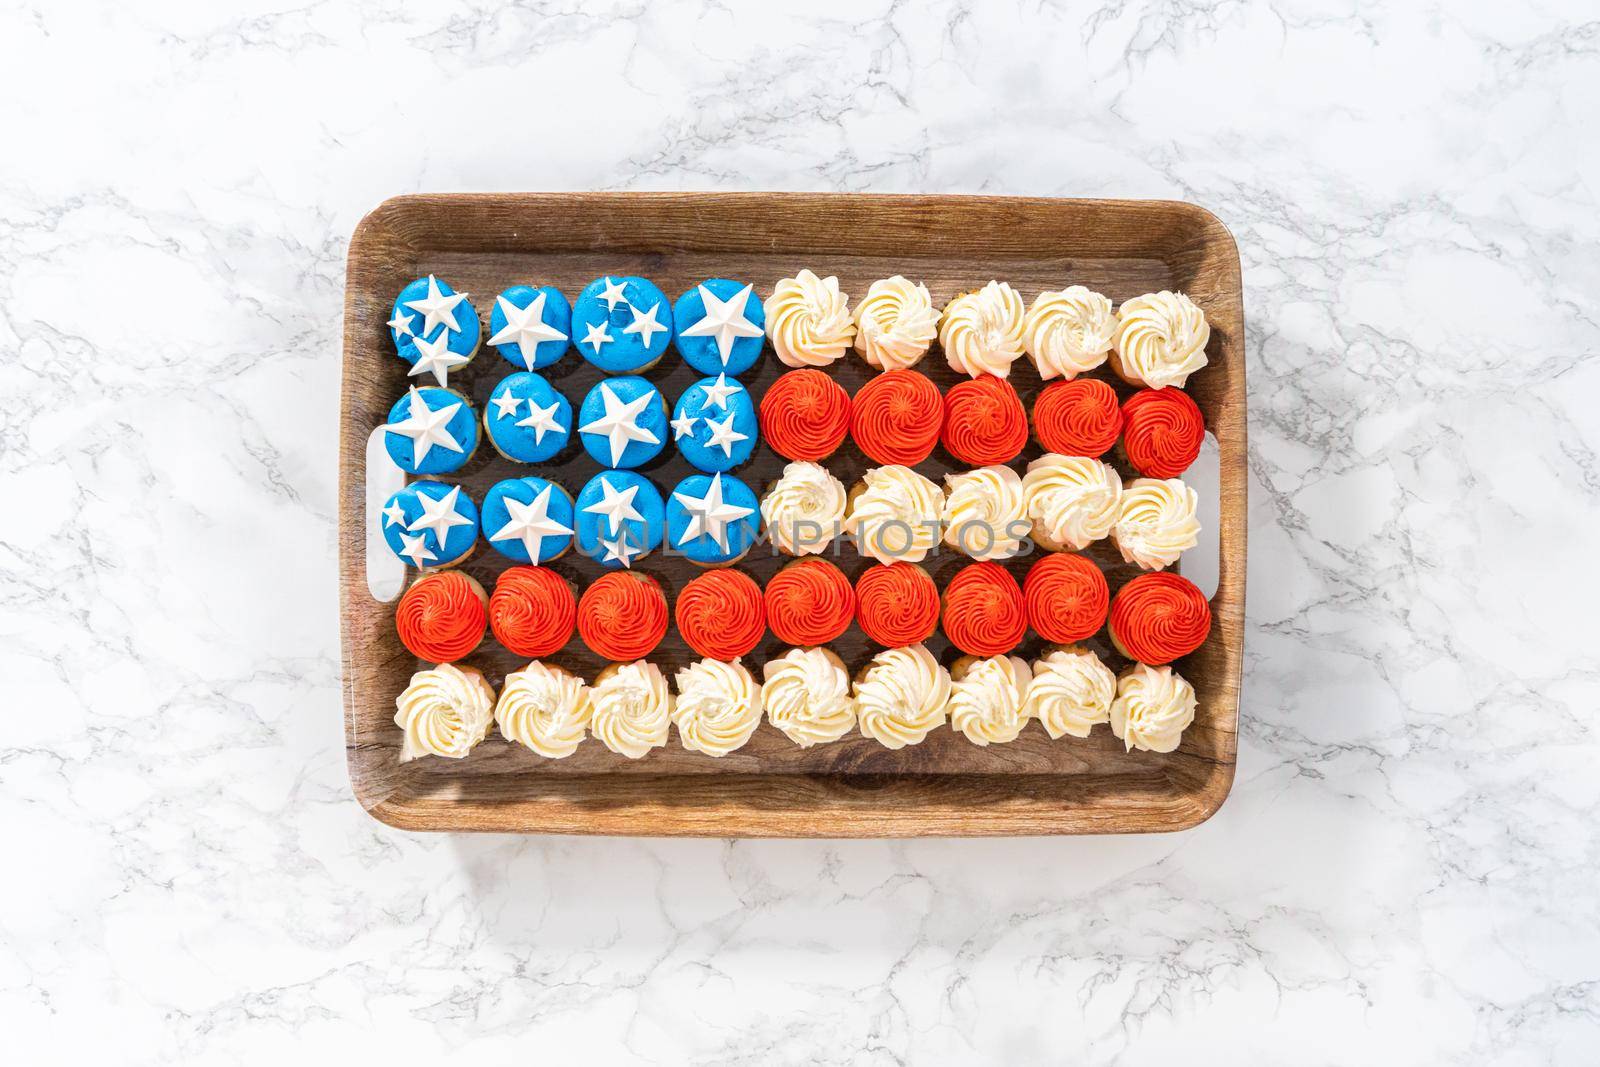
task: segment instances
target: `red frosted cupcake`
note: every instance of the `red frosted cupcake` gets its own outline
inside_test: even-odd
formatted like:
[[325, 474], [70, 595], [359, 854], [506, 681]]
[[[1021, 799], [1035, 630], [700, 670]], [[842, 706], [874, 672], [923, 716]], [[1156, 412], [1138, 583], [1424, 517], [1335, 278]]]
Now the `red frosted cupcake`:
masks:
[[403, 645], [416, 656], [436, 664], [451, 663], [468, 655], [482, 642], [487, 624], [487, 593], [477, 581], [457, 570], [425, 574], [409, 587], [402, 596], [396, 610], [396, 627]]
[[851, 402], [848, 393], [826, 373], [813, 369], [800, 369], [783, 374], [767, 390], [760, 403], [759, 418], [761, 434], [775, 451], [792, 460], [819, 461], [832, 454], [843, 441], [850, 427]]
[[838, 638], [848, 627], [856, 612], [856, 593], [849, 580], [834, 564], [820, 558], [793, 562], [778, 572], [767, 584], [764, 594], [767, 622], [774, 634], [787, 644], [798, 646], [824, 645]]
[[1035, 401], [1033, 415], [1035, 435], [1047, 451], [1065, 455], [1098, 458], [1111, 449], [1122, 430], [1122, 415], [1114, 389], [1107, 383], [1098, 379], [1077, 378], [1053, 383], [1045, 388]]
[[1129, 398], [1122, 408], [1122, 432], [1123, 450], [1132, 466], [1148, 477], [1166, 479], [1180, 476], [1198, 456], [1205, 432], [1204, 418], [1194, 400], [1180, 388], [1165, 388], [1160, 390], [1142, 389]]
[[677, 596], [675, 607], [676, 625], [690, 647], [702, 656], [724, 661], [731, 661], [747, 654], [755, 648], [766, 632], [766, 612], [761, 590], [751, 578], [737, 570], [726, 569], [708, 571], [688, 583]]
[[578, 606], [577, 627], [584, 642], [596, 653], [614, 662], [627, 662], [642, 658], [655, 649], [665, 635], [668, 624], [668, 608], [665, 596], [656, 580], [644, 574], [622, 571], [603, 575], [584, 591]]
[[975, 466], [1005, 463], [1019, 454], [1028, 440], [1028, 418], [1015, 388], [1005, 379], [986, 374], [954, 385], [944, 397], [941, 439], [947, 451], [963, 462]]
[[992, 562], [978, 562], [965, 567], [949, 581], [943, 597], [942, 628], [953, 645], [971, 656], [992, 656], [1010, 653], [1025, 637], [1028, 623], [1023, 594], [1015, 580], [1002, 565]]
[[537, 659], [550, 655], [564, 646], [570, 638], [576, 625], [577, 601], [569, 583], [550, 568], [531, 566], [513, 566], [501, 572], [489, 601], [489, 622], [496, 639], [507, 649], [520, 656]]
[[856, 443], [866, 455], [879, 464], [913, 466], [927, 458], [938, 439], [943, 416], [943, 404], [938, 388], [925, 376], [913, 370], [897, 370], [884, 373], [872, 379], [855, 394], [851, 412], [851, 433]]
[[1192, 652], [1206, 641], [1212, 624], [1208, 601], [1193, 583], [1177, 574], [1161, 571], [1136, 576], [1119, 590], [1110, 607], [1109, 630], [1114, 646], [1125, 656], [1148, 665], [1163, 665]]
[[1049, 553], [1031, 567], [1022, 585], [1028, 624], [1046, 640], [1061, 644], [1069, 644], [1084, 640], [1096, 633], [1105, 622], [1110, 600], [1107, 582], [1099, 567], [1086, 557], [1073, 553]]
[[938, 590], [931, 576], [919, 566], [904, 561], [871, 566], [858, 577], [855, 587], [858, 624], [870, 640], [889, 648], [898, 648], [921, 643], [930, 637], [938, 625], [940, 605]]

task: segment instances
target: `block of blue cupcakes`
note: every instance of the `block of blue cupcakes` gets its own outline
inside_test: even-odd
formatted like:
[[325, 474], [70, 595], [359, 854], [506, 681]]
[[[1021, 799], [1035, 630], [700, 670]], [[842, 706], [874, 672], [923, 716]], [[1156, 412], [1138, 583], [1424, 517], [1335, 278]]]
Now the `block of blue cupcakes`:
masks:
[[669, 346], [674, 328], [671, 308], [663, 292], [647, 279], [631, 276], [606, 276], [593, 281], [582, 290], [573, 306], [571, 334], [579, 352], [591, 363], [610, 374], [638, 373], [655, 365]]
[[667, 439], [667, 413], [665, 403], [659, 391], [645, 379], [635, 376], [621, 376], [600, 380], [585, 396], [578, 413], [579, 435], [585, 449], [601, 465], [616, 468], [633, 468], [649, 461], [661, 452]]
[[571, 327], [571, 306], [559, 290], [549, 286], [537, 287], [516, 284], [496, 296], [489, 323], [489, 342], [508, 363], [529, 371], [547, 367], [559, 361], [569, 347]]
[[573, 423], [571, 406], [567, 399], [537, 372], [526, 371], [509, 375], [494, 387], [484, 413], [484, 423], [491, 446], [505, 458], [524, 463], [540, 463], [554, 458], [569, 441]]
[[702, 471], [713, 472], [729, 470], [749, 460], [758, 439], [758, 425], [755, 407], [749, 392], [737, 381], [720, 374], [715, 378], [705, 378], [686, 389], [677, 402], [671, 424], [675, 443], [689, 463]]
[[482, 530], [491, 547], [509, 559], [521, 563], [544, 564], [566, 553], [572, 543], [574, 512], [572, 499], [562, 487], [543, 478], [529, 476], [498, 481], [485, 495], [481, 513]]
[[471, 362], [479, 348], [481, 336], [478, 314], [464, 293], [456, 293], [449, 285], [430, 275], [410, 282], [396, 297], [388, 325], [398, 353], [411, 367], [408, 375], [417, 376], [431, 373], [439, 386], [448, 386], [448, 375]]
[[385, 447], [388, 454], [401, 469], [410, 474], [430, 475], [447, 473], [461, 469], [475, 452], [479, 442], [477, 419], [467, 398], [453, 390], [431, 386], [418, 388], [414, 386], [391, 407], [385, 428]]
[[664, 502], [654, 484], [635, 471], [615, 470], [599, 473], [581, 489], [576, 498], [576, 540], [579, 551], [607, 568], [631, 568], [633, 562], [661, 546], [664, 534]]
[[744, 557], [755, 541], [760, 523], [759, 502], [752, 490], [735, 476], [718, 473], [690, 475], [678, 484], [665, 504], [668, 545], [697, 565], [711, 567], [733, 563]]
[[725, 279], [710, 279], [683, 293], [673, 307], [674, 343], [685, 362], [703, 374], [741, 374], [757, 362], [764, 343], [765, 313], [761, 301], [754, 296], [753, 285]]
[[456, 565], [471, 555], [476, 545], [479, 529], [479, 510], [460, 487], [431, 480], [422, 480], [410, 484], [390, 497], [381, 513], [380, 524], [384, 540], [395, 554], [418, 569], [441, 569]]

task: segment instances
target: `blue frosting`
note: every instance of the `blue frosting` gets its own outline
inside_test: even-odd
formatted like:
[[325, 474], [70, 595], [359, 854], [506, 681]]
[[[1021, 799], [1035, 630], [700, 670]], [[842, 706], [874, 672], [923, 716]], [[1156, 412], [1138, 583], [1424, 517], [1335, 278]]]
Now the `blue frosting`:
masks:
[[[702, 374], [742, 374], [758, 361], [764, 342], [765, 313], [761, 300], [746, 283], [723, 279], [710, 279], [682, 294], [673, 306], [674, 343], [683, 359]], [[703, 288], [720, 302], [734, 301], [725, 318], [708, 322]], [[718, 333], [725, 333], [729, 339], [727, 360], [723, 359]], [[739, 329], [730, 331], [719, 324], [725, 321]], [[694, 333], [698, 329], [714, 331], [706, 334]], [[751, 336], [740, 336], [751, 329], [756, 332]]]
[[[476, 543], [479, 530], [479, 511], [472, 499], [458, 487], [431, 480], [413, 482], [390, 497], [378, 519], [385, 542], [396, 555], [410, 565], [422, 569], [445, 567], [458, 562], [468, 554]], [[454, 515], [459, 521], [438, 521], [419, 528], [414, 525], [425, 515], [424, 498], [431, 504], [448, 500], [453, 492], [455, 496], [448, 511], [437, 506], [433, 510], [443, 516]], [[422, 550], [408, 553], [406, 549], [416, 549], [419, 545]]]
[[[667, 443], [668, 430], [666, 406], [658, 390], [645, 379], [633, 375], [603, 379], [591, 388], [581, 405], [578, 417], [580, 436], [585, 449], [602, 466], [621, 468], [637, 467], [658, 455]], [[612, 412], [624, 411], [644, 397], [649, 397], [632, 418], [632, 423], [645, 437], [629, 439], [613, 462], [609, 428], [598, 430], [585, 429], [606, 418], [608, 401]], [[618, 435], [619, 443], [625, 437]]]
[[[564, 355], [570, 345], [571, 331], [571, 306], [560, 291], [550, 286], [536, 288], [518, 284], [503, 291], [494, 301], [489, 324], [489, 339], [503, 358], [520, 369], [533, 370], [553, 365]], [[517, 338], [519, 331], [507, 333], [502, 341], [495, 341], [506, 329], [509, 320], [503, 304], [509, 303], [520, 311], [526, 311], [542, 294], [544, 302], [537, 319], [545, 326], [563, 335], [561, 339], [540, 340], [532, 343], [532, 353], [525, 352]]]
[[[659, 547], [664, 535], [664, 505], [660, 494], [652, 482], [634, 471], [607, 471], [597, 475], [585, 485], [576, 498], [576, 538], [579, 551], [609, 569], [631, 566], [638, 558]], [[619, 530], [613, 530], [609, 515], [586, 510], [600, 504], [608, 497], [604, 487], [609, 487], [611, 497], [632, 495], [626, 502], [639, 518], [623, 517]], [[618, 543], [619, 535], [630, 551], [627, 565], [617, 558], [606, 558], [611, 554], [601, 542], [602, 537], [614, 545]]]
[[[477, 311], [465, 296], [451, 308], [457, 329], [450, 329], [447, 321], [436, 320], [431, 330], [423, 331], [426, 324], [424, 313], [405, 306], [408, 301], [427, 299], [431, 282], [435, 283], [439, 294], [448, 297], [456, 293], [448, 283], [430, 275], [411, 281], [398, 295], [391, 309], [389, 331], [398, 353], [408, 364], [415, 365], [420, 356], [415, 340], [420, 336], [431, 344], [448, 332], [447, 348], [452, 352], [470, 358], [477, 348], [480, 340], [480, 325]], [[399, 328], [403, 321], [410, 333]]]
[[[691, 465], [702, 471], [713, 472], [729, 470], [749, 460], [759, 436], [756, 410], [750, 394], [739, 382], [723, 375], [693, 383], [680, 397], [674, 409], [672, 433], [677, 447]], [[714, 430], [719, 433], [725, 430], [737, 439], [728, 443], [710, 444]], [[713, 388], [721, 400], [720, 404], [707, 402]], [[724, 395], [725, 387], [734, 387], [733, 391]], [[688, 433], [679, 433], [685, 427]]]
[[[494, 549], [508, 558], [520, 563], [546, 563], [562, 554], [571, 546], [574, 513], [572, 500], [563, 488], [542, 478], [529, 476], [497, 482], [485, 496], [481, 516], [484, 535]], [[533, 505], [541, 499], [545, 500], [546, 524], [537, 523], [537, 513], [528, 516], [525, 507], [518, 507], [514, 517], [512, 505]], [[524, 530], [530, 525], [543, 527], [532, 532], [538, 552], [530, 553]]]
[[[653, 363], [664, 353], [672, 338], [673, 322], [672, 308], [662, 291], [648, 280], [634, 276], [607, 276], [595, 280], [583, 289], [573, 306], [571, 335], [573, 342], [585, 359], [608, 373], [628, 373], [641, 370]], [[601, 299], [608, 286], [620, 288], [621, 296]], [[605, 341], [599, 340], [597, 329], [603, 326]], [[664, 329], [647, 325], [652, 321]], [[637, 324], [647, 324], [644, 329], [636, 328]]]
[[[392, 406], [387, 422], [390, 427], [385, 434], [385, 449], [400, 468], [410, 474], [442, 474], [460, 469], [476, 450], [478, 443], [478, 424], [472, 406], [465, 396], [453, 390], [432, 386], [412, 388]], [[413, 459], [417, 446], [409, 436], [396, 431], [393, 427], [409, 419], [413, 396], [432, 412], [444, 411], [451, 405], [459, 405], [441, 428], [459, 447], [458, 451], [440, 443], [431, 443], [419, 463]]]
[[[555, 457], [569, 441], [573, 425], [573, 416], [569, 401], [538, 373], [525, 371], [510, 375], [495, 385], [484, 411], [485, 428], [494, 447], [508, 458], [525, 463], [540, 463]], [[552, 422], [556, 425], [554, 430], [547, 425]]]
[[[748, 551], [758, 534], [760, 521], [759, 503], [753, 491], [735, 476], [698, 474], [687, 477], [678, 484], [666, 502], [667, 538], [671, 548], [697, 564], [717, 564], [732, 561]], [[714, 486], [719, 487], [723, 506], [747, 509], [746, 514], [725, 523], [726, 549], [701, 528], [692, 539], [686, 539], [692, 513], [684, 498], [701, 501]]]

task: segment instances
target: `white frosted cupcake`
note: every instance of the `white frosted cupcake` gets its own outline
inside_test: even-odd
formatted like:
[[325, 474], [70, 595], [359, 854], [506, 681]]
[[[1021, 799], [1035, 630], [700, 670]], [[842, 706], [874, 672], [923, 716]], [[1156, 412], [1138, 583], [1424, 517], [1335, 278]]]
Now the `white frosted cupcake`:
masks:
[[678, 729], [680, 741], [686, 749], [719, 758], [745, 745], [760, 724], [762, 688], [740, 662], [725, 662], [707, 658], [680, 669], [674, 677], [678, 693], [671, 716]]
[[857, 307], [855, 315], [856, 330], [855, 347], [869, 365], [884, 371], [911, 368], [923, 358], [936, 334], [939, 316], [934, 309], [926, 286], [897, 275], [873, 282]]
[[763, 668], [762, 702], [769, 722], [802, 748], [836, 740], [855, 727], [857, 719], [848, 676], [839, 657], [825, 648], [791, 649], [782, 656], [766, 662]]
[[946, 475], [946, 495], [942, 514], [945, 543], [977, 560], [992, 560], [1009, 558], [1021, 551], [1021, 539], [1030, 528], [1021, 476], [1007, 466], [996, 465]]
[[992, 281], [981, 289], [959, 295], [944, 307], [939, 326], [939, 338], [949, 365], [957, 371], [975, 377], [988, 374], [1003, 378], [1008, 376], [1012, 363], [1024, 353], [1024, 306], [1021, 296], [1005, 282]]
[[921, 644], [882, 651], [862, 670], [855, 683], [855, 698], [860, 732], [893, 750], [918, 744], [934, 729], [946, 722], [946, 710], [951, 686], [949, 672]]
[[520, 743], [545, 758], [558, 759], [571, 755], [586, 737], [591, 711], [588, 688], [579, 678], [559, 667], [533, 660], [522, 670], [507, 675], [494, 714], [501, 734], [509, 740]]
[[406, 762], [427, 754], [456, 759], [464, 758], [486, 735], [493, 716], [495, 697], [493, 689], [476, 668], [445, 664], [415, 674], [396, 700], [397, 711], [394, 720], [404, 733], [399, 761]]
[[1196, 544], [1201, 527], [1196, 516], [1198, 497], [1194, 490], [1178, 479], [1136, 479], [1125, 487], [1121, 495], [1118, 518], [1112, 534], [1124, 559], [1148, 570], [1156, 570], [1171, 565], [1182, 553]]
[[1117, 678], [1093, 652], [1079, 646], [1067, 646], [1046, 653], [1033, 663], [1031, 680], [1024, 706], [1027, 715], [1040, 721], [1053, 740], [1069, 735], [1080, 738], [1088, 737], [1094, 724], [1109, 722], [1110, 708], [1116, 692]]
[[883, 563], [899, 561], [920, 563], [938, 543], [944, 499], [943, 492], [937, 484], [906, 466], [890, 465], [868, 470], [849, 494], [849, 510], [844, 529], [855, 537], [859, 553]]
[[1115, 469], [1098, 460], [1048, 453], [1031, 462], [1022, 480], [1027, 514], [1033, 523], [1032, 538], [1049, 550], [1078, 550], [1110, 534], [1118, 519], [1123, 491], [1121, 479]]
[[1110, 708], [1109, 719], [1114, 735], [1125, 742], [1125, 748], [1165, 753], [1178, 748], [1184, 730], [1193, 723], [1197, 706], [1196, 693], [1190, 684], [1168, 666], [1155, 667], [1136, 663], [1119, 677], [1116, 696]]
[[651, 749], [664, 746], [668, 740], [673, 700], [666, 678], [655, 665], [643, 660], [624, 664], [612, 663], [602, 670], [590, 690], [591, 710], [590, 730], [608, 749], [629, 759], [642, 759]]
[[1025, 348], [1043, 380], [1059, 377], [1069, 380], [1104, 363], [1112, 346], [1117, 322], [1110, 299], [1083, 286], [1075, 285], [1060, 291], [1040, 292], [1029, 308], [1024, 321]]
[[836, 277], [820, 278], [806, 268], [796, 276], [779, 281], [764, 305], [767, 333], [780, 360], [789, 367], [821, 367], [832, 363], [844, 355], [854, 339], [855, 329], [847, 298], [841, 291]]
[[1030, 681], [1028, 664], [1020, 657], [1000, 655], [986, 658], [964, 656], [956, 662], [951, 671], [952, 682], [947, 709], [952, 728], [964, 734], [970, 742], [980, 746], [1011, 742], [1019, 736], [1027, 721], [1024, 704]]
[[1211, 333], [1204, 312], [1184, 294], [1164, 291], [1137, 297], [1122, 304], [1110, 359], [1111, 369], [1127, 382], [1158, 389], [1170, 386], [1183, 388], [1189, 376], [1208, 364], [1204, 349]]
[[824, 467], [814, 462], [799, 461], [786, 464], [782, 476], [768, 489], [759, 506], [769, 538], [780, 551], [793, 556], [822, 553], [842, 529], [846, 511], [847, 495], [844, 484]]

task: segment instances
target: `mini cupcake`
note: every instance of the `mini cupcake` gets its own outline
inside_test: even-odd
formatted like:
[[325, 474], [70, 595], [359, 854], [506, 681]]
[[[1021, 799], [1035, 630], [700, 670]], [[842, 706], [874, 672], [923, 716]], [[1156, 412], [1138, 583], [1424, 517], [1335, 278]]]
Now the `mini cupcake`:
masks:
[[1001, 378], [1007, 377], [1012, 365], [1024, 352], [1024, 306], [1021, 296], [1005, 282], [992, 281], [981, 289], [961, 294], [946, 305], [940, 319], [939, 336], [947, 361], [953, 370], [975, 377], [986, 374]]
[[1119, 652], [1131, 659], [1153, 665], [1165, 664], [1194, 652], [1208, 638], [1212, 620], [1208, 602], [1197, 586], [1180, 575], [1163, 571], [1136, 576], [1120, 589], [1110, 607], [1109, 626], [1111, 639]]
[[858, 553], [884, 563], [899, 561], [920, 563], [939, 542], [944, 493], [937, 484], [907, 467], [893, 465], [869, 469], [849, 494], [845, 531], [854, 536]]
[[482, 511], [483, 530], [491, 547], [507, 558], [519, 563], [545, 564], [563, 555], [571, 547], [574, 519], [573, 501], [562, 487], [539, 477], [530, 476], [497, 482], [486, 494]]
[[847, 494], [843, 483], [819, 464], [808, 462], [794, 462], [786, 465], [782, 475], [767, 491], [759, 506], [771, 543], [788, 556], [821, 554], [842, 530], [846, 511]]
[[805, 748], [839, 739], [856, 726], [857, 719], [848, 676], [838, 656], [824, 648], [796, 648], [775, 659], [769, 659], [763, 666], [762, 702], [768, 721], [796, 745]]
[[1204, 312], [1185, 295], [1164, 290], [1125, 301], [1118, 311], [1118, 323], [1109, 362], [1114, 372], [1126, 382], [1158, 389], [1170, 386], [1182, 388], [1190, 375], [1207, 365], [1205, 348], [1211, 334]]
[[505, 360], [520, 369], [531, 371], [556, 364], [569, 348], [571, 332], [571, 305], [559, 290], [549, 285], [537, 288], [516, 284], [498, 295], [491, 313], [489, 342]]
[[755, 298], [752, 285], [724, 279], [710, 279], [683, 293], [673, 307], [674, 343], [684, 361], [704, 375], [740, 375], [756, 363], [762, 350], [766, 316], [761, 302]]
[[946, 493], [942, 514], [944, 543], [978, 560], [1006, 559], [1022, 551], [1021, 540], [1031, 531], [1031, 523], [1027, 516], [1022, 480], [1014, 470], [1005, 466], [989, 466], [975, 470], [945, 475]]
[[687, 583], [678, 594], [674, 608], [676, 625], [687, 644], [699, 655], [715, 660], [732, 661], [749, 654], [766, 634], [767, 624], [765, 606], [761, 589], [750, 577], [735, 569], [707, 571]]
[[919, 645], [931, 637], [938, 627], [941, 607], [940, 595], [934, 579], [922, 568], [910, 563], [869, 566], [856, 580], [857, 623], [869, 639], [878, 644], [890, 648]]
[[1033, 630], [1048, 641], [1064, 644], [1085, 640], [1097, 633], [1106, 620], [1110, 600], [1107, 582], [1099, 567], [1086, 557], [1073, 553], [1055, 552], [1044, 555], [1032, 565], [1023, 583], [1024, 602], [1029, 624]]
[[1180, 744], [1183, 731], [1194, 722], [1198, 699], [1192, 686], [1168, 666], [1156, 667], [1140, 663], [1132, 666], [1123, 672], [1118, 681], [1116, 696], [1110, 708], [1109, 721], [1114, 735], [1125, 742], [1126, 751], [1136, 749], [1160, 753], [1173, 752]]
[[673, 315], [665, 295], [651, 281], [635, 276], [606, 276], [594, 280], [582, 290], [573, 307], [571, 336], [579, 351], [589, 362], [608, 374], [637, 374], [655, 365], [668, 347], [673, 333]]
[[1197, 545], [1200, 527], [1196, 514], [1198, 503], [1197, 493], [1180, 480], [1135, 479], [1121, 493], [1117, 520], [1111, 534], [1125, 560], [1147, 570], [1155, 570], [1171, 565], [1187, 550]]
[[776, 636], [786, 644], [800, 646], [823, 645], [835, 640], [843, 634], [855, 616], [857, 605], [855, 592], [848, 578], [832, 563], [819, 559], [804, 559], [788, 564], [769, 580], [764, 591], [766, 622]]
[[510, 460], [526, 463], [544, 463], [558, 455], [569, 441], [573, 423], [570, 402], [539, 374], [529, 371], [509, 375], [492, 389], [483, 417], [488, 440], [499, 454]]
[[1028, 441], [1028, 418], [1020, 399], [1009, 382], [989, 375], [982, 375], [955, 385], [945, 394], [940, 438], [946, 450], [963, 463], [976, 466], [1004, 463], [1016, 457]]
[[535, 661], [518, 671], [507, 674], [494, 713], [500, 732], [507, 740], [521, 744], [544, 758], [561, 759], [571, 755], [585, 739], [592, 712], [589, 691], [581, 679], [559, 667]]
[[1026, 715], [1040, 721], [1052, 739], [1068, 736], [1087, 738], [1095, 724], [1108, 722], [1117, 684], [1116, 677], [1093, 652], [1077, 646], [1069, 646], [1047, 652], [1034, 662], [1024, 708]]
[[589, 648], [602, 657], [618, 661], [640, 659], [656, 649], [668, 629], [668, 608], [665, 595], [656, 580], [650, 576], [633, 572], [613, 572], [602, 576], [584, 590], [578, 605], [577, 626], [579, 634]]
[[707, 658], [680, 669], [675, 676], [677, 695], [670, 715], [678, 729], [679, 739], [685, 749], [718, 758], [745, 746], [761, 722], [761, 687], [742, 664]]
[[399, 356], [411, 365], [409, 376], [432, 374], [440, 387], [447, 387], [449, 373], [467, 365], [477, 353], [481, 338], [478, 316], [464, 293], [458, 293], [431, 274], [424, 278], [418, 278], [402, 289], [393, 306], [388, 326]]
[[926, 286], [897, 275], [890, 278], [874, 281], [859, 304], [855, 314], [856, 332], [854, 345], [857, 351], [869, 365], [883, 371], [910, 369], [923, 358], [937, 333], [939, 315], [934, 309]]
[[487, 625], [487, 594], [478, 582], [465, 574], [453, 571], [422, 576], [405, 591], [396, 608], [396, 629], [402, 644], [417, 657], [433, 663], [450, 663], [471, 654], [482, 642]]
[[608, 569], [631, 568], [633, 562], [658, 548], [662, 543], [665, 527], [665, 510], [660, 492], [648, 479], [634, 471], [605, 471], [591, 479], [580, 491], [575, 502], [576, 524], [575, 536], [579, 551]]
[[1035, 298], [1024, 319], [1024, 347], [1043, 381], [1058, 377], [1071, 379], [1102, 364], [1110, 351], [1116, 326], [1111, 300], [1079, 284], [1060, 291], [1042, 292]]
[[646, 463], [661, 452], [667, 439], [667, 409], [659, 391], [645, 379], [633, 375], [603, 379], [588, 391], [579, 410], [579, 434], [585, 449], [598, 464], [613, 468], [634, 468]]
[[913, 466], [927, 459], [939, 439], [944, 413], [943, 399], [937, 387], [923, 374], [910, 370], [894, 370], [879, 375], [857, 390], [851, 404], [851, 436], [863, 452], [878, 464]]
[[1033, 422], [1035, 435], [1046, 450], [1064, 455], [1098, 458], [1113, 447], [1122, 429], [1122, 415], [1114, 388], [1102, 380], [1081, 378], [1051, 383], [1039, 394], [1034, 403]]
[[851, 317], [848, 299], [841, 291], [836, 277], [820, 278], [809, 270], [801, 270], [797, 276], [779, 281], [764, 306], [767, 333], [780, 360], [789, 367], [816, 367], [831, 364], [845, 354], [855, 336], [855, 326]]
[[385, 542], [395, 554], [419, 570], [438, 569], [454, 566], [469, 557], [475, 548], [479, 530], [479, 513], [476, 505], [459, 487], [429, 480], [412, 482], [391, 496], [381, 513], [380, 526]]
[[748, 460], [758, 440], [756, 411], [750, 394], [739, 382], [719, 373], [716, 378], [705, 378], [688, 387], [680, 397], [675, 407], [672, 422], [673, 438], [679, 450], [692, 466], [709, 473], [730, 470]]
[[1028, 665], [1021, 657], [997, 655], [985, 658], [962, 656], [951, 668], [951, 688], [947, 709], [952, 728], [980, 747], [1014, 741], [1029, 720], [1023, 706], [1031, 677]]
[[1031, 462], [1023, 479], [1024, 492], [1034, 540], [1048, 550], [1081, 549], [1109, 534], [1116, 523], [1123, 491], [1120, 477], [1114, 469], [1100, 461], [1081, 457], [1046, 454]]
[[673, 701], [666, 678], [655, 664], [641, 660], [628, 663], [613, 663], [602, 669], [589, 691], [591, 712], [590, 730], [610, 751], [636, 761], [668, 742]]
[[952, 644], [969, 655], [985, 657], [1008, 654], [1022, 642], [1027, 633], [1027, 615], [1022, 592], [1009, 572], [998, 563], [981, 562], [967, 565], [948, 582], [942, 598], [941, 627]]
[[406, 473], [416, 475], [444, 474], [459, 470], [475, 454], [478, 444], [478, 424], [467, 398], [452, 390], [429, 386], [420, 388], [413, 386], [391, 408], [385, 428], [385, 448], [392, 460]]
[[782, 374], [766, 391], [760, 403], [759, 416], [761, 433], [771, 447], [782, 456], [796, 461], [820, 461], [833, 454], [850, 431], [851, 401], [848, 393], [826, 373], [812, 369], [799, 369]]
[[512, 566], [503, 571], [498, 578], [488, 604], [489, 623], [496, 640], [507, 649], [518, 656], [537, 659], [552, 655], [566, 645], [575, 630], [577, 615], [577, 599], [570, 584], [555, 571], [547, 568], [530, 566]]
[[456, 759], [464, 758], [486, 735], [493, 718], [495, 692], [477, 668], [444, 664], [415, 673], [406, 688], [396, 699], [397, 710], [394, 720], [404, 734], [399, 760], [405, 762], [427, 755]]
[[893, 750], [918, 744], [933, 730], [947, 722], [946, 710], [951, 686], [949, 673], [925, 647], [918, 645], [888, 649], [878, 654], [856, 678], [854, 689], [860, 732]]
[[733, 476], [719, 473], [712, 475], [692, 475], [679, 483], [665, 504], [668, 545], [697, 565], [714, 567], [733, 563], [744, 557], [754, 543], [759, 531], [759, 505], [754, 493], [742, 482]]
[[1198, 456], [1205, 434], [1204, 418], [1195, 402], [1186, 392], [1176, 389], [1148, 390], [1137, 391], [1121, 408], [1123, 426], [1122, 439], [1123, 451], [1131, 465], [1143, 475], [1154, 478], [1176, 478], [1188, 469]]

